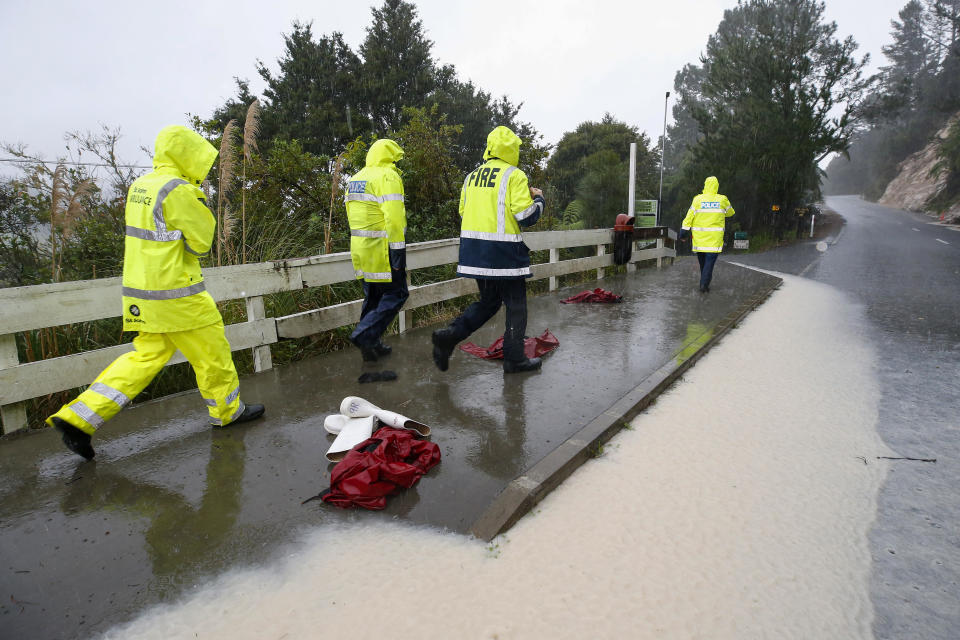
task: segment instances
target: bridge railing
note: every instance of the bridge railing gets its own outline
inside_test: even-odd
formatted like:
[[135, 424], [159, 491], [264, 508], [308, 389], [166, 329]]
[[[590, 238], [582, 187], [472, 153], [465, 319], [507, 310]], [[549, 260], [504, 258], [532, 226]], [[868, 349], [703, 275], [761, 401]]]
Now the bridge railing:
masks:
[[[121, 280], [119, 277], [0, 289], [0, 423], [4, 434], [27, 426], [26, 400], [87, 385], [117, 356], [133, 349], [130, 343], [25, 363], [20, 361], [15, 338], [16, 333], [120, 316]], [[271, 345], [288, 338], [300, 338], [357, 322], [362, 300], [356, 300], [281, 317], [265, 317], [264, 295], [352, 281], [355, 277], [349, 252], [301, 258], [203, 269], [208, 292], [218, 301], [245, 299], [247, 321], [228, 325], [225, 331], [233, 351], [252, 349], [255, 372], [272, 368]], [[526, 232], [523, 239], [532, 251], [549, 250], [549, 262], [532, 265], [533, 279], [549, 278], [549, 290], [556, 290], [558, 276], [596, 269], [598, 279], [603, 277], [603, 269], [614, 263], [606, 248], [612, 241], [612, 229]], [[405, 332], [411, 325], [410, 310], [477, 292], [470, 279], [458, 278], [410, 288], [410, 296], [399, 318], [399, 332]], [[407, 273], [417, 269], [457, 263], [459, 238], [408, 244], [407, 249]], [[675, 233], [664, 226], [636, 230], [635, 239], [655, 246], [635, 251], [627, 271], [634, 271], [637, 262], [655, 259], [659, 268], [664, 258], [675, 258]], [[560, 261], [560, 249], [595, 246], [597, 255]], [[186, 361], [179, 351], [169, 361], [167, 366]]]

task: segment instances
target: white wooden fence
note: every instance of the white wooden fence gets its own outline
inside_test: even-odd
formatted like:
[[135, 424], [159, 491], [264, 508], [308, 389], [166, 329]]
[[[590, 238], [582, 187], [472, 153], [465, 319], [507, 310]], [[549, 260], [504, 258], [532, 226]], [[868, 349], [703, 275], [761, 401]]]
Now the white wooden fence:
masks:
[[[128, 344], [20, 364], [14, 335], [19, 332], [120, 316], [120, 278], [102, 279], [0, 289], [0, 418], [4, 434], [26, 427], [26, 400], [89, 384], [117, 356], [133, 348]], [[362, 299], [276, 318], [265, 317], [263, 295], [351, 281], [355, 277], [349, 252], [304, 258], [204, 269], [204, 279], [213, 298], [218, 301], [245, 299], [248, 321], [226, 326], [226, 334], [233, 350], [252, 349], [256, 372], [272, 368], [270, 345], [286, 338], [299, 338], [354, 323], [358, 320]], [[532, 251], [549, 250], [549, 262], [532, 266], [533, 279], [549, 278], [549, 290], [557, 289], [557, 276], [596, 269], [598, 279], [603, 277], [603, 268], [613, 264], [613, 256], [605, 251], [612, 240], [612, 229], [529, 232], [523, 238]], [[471, 279], [457, 278], [432, 284], [410, 287], [410, 296], [399, 319], [399, 332], [404, 332], [410, 327], [410, 310], [477, 292]], [[407, 272], [457, 262], [459, 238], [411, 244], [407, 246]], [[655, 260], [659, 268], [664, 258], [674, 258], [674, 233], [665, 227], [638, 229], [636, 238], [656, 242], [654, 247], [635, 251], [627, 271], [635, 271], [637, 261]], [[596, 256], [559, 261], [559, 249], [595, 245]], [[185, 361], [178, 351], [167, 365]]]

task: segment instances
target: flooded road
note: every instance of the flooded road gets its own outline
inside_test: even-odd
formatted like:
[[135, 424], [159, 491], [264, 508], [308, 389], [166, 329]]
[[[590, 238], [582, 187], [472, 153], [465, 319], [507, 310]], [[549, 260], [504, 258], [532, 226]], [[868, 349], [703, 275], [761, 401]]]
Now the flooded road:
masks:
[[864, 306], [867, 323], [862, 330], [882, 356], [877, 365], [882, 393], [877, 427], [885, 442], [901, 457], [936, 458], [938, 462], [896, 461], [880, 494], [877, 521], [870, 535], [873, 564], [872, 593], [878, 616], [873, 630], [877, 638], [896, 640], [907, 638], [954, 640], [960, 628], [960, 383], [960, 233], [928, 217], [866, 202], [854, 196], [828, 197], [827, 204], [847, 220], [841, 236], [830, 240], [826, 252], [818, 252], [815, 243], [805, 242], [783, 250], [752, 256], [729, 256], [729, 260], [790, 273], [805, 273], [805, 277], [836, 287]]

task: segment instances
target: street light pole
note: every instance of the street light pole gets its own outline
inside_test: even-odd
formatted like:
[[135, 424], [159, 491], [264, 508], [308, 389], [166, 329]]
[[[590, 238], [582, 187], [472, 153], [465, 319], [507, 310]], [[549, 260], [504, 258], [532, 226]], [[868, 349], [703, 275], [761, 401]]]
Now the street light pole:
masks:
[[660, 179], [657, 213], [657, 226], [659, 226], [662, 206], [662, 190], [663, 180], [664, 158], [664, 154], [666, 131], [667, 106], [670, 93], [668, 90], [665, 96], [663, 134], [661, 140], [661, 156]]

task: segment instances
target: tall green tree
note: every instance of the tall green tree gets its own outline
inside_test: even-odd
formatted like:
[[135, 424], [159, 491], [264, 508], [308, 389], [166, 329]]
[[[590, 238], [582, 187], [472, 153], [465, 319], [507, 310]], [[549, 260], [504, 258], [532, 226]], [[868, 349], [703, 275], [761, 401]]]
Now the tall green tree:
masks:
[[863, 113], [869, 126], [858, 132], [847, 154], [833, 159], [827, 169], [829, 179], [825, 187], [831, 193], [859, 193], [870, 199], [878, 199], [898, 172], [898, 164], [911, 154], [921, 149], [960, 107], [960, 44], [957, 39], [960, 26], [960, 0], [910, 0], [898, 14], [900, 21], [892, 21], [891, 44], [882, 48], [890, 64], [882, 67], [876, 90], [864, 100]]
[[372, 9], [373, 21], [367, 29], [367, 35], [359, 50], [363, 59], [362, 80], [367, 109], [372, 121], [373, 130], [379, 134], [401, 128], [404, 106], [419, 107], [427, 104], [427, 98], [436, 86], [434, 65], [431, 53], [433, 42], [426, 37], [425, 31], [414, 4], [400, 0], [386, 0], [381, 7]]
[[[311, 24], [294, 22], [292, 32], [284, 36], [285, 50], [279, 61], [280, 72], [275, 76], [261, 61], [256, 69], [266, 83], [261, 120], [261, 137], [265, 140], [276, 138], [299, 141], [305, 151], [318, 154], [328, 154], [340, 149], [348, 141], [369, 130], [370, 124], [364, 106], [360, 59], [349, 47], [338, 32], [314, 40]], [[237, 122], [243, 122], [246, 108], [254, 98], [249, 95], [240, 95], [235, 103], [244, 107]]]
[[932, 75], [938, 64], [933, 46], [924, 33], [925, 16], [920, 0], [910, 0], [899, 13], [900, 21], [891, 20], [893, 42], [881, 48], [891, 64], [881, 68], [883, 75], [883, 88], [888, 92], [902, 95], [909, 103], [913, 97], [911, 89], [921, 78]]
[[567, 225], [574, 219], [588, 227], [610, 226], [616, 215], [627, 211], [630, 143], [637, 143], [637, 169], [636, 198], [655, 198], [658, 181], [659, 159], [658, 149], [652, 149], [649, 138], [637, 129], [613, 118], [609, 113], [598, 122], [583, 122], [573, 131], [564, 134], [547, 164], [546, 173], [551, 189], [556, 195], [556, 210], [566, 212], [573, 202], [577, 202], [564, 220]]
[[[741, 222], [749, 227], [758, 221], [757, 214], [776, 204], [787, 213], [820, 187], [817, 163], [831, 153], [846, 152], [858, 119], [858, 106], [869, 83], [861, 74], [868, 58], [855, 58], [857, 44], [852, 38], [836, 39], [836, 23], [824, 21], [824, 3], [813, 0], [739, 0], [737, 7], [726, 11], [716, 33], [709, 38], [703, 59], [702, 108], [693, 113], [703, 137], [690, 151], [698, 159], [688, 167], [699, 170], [704, 166], [720, 179], [721, 185], [734, 202], [740, 202]], [[702, 184], [703, 175], [690, 175], [688, 182]]]
[[667, 175], [672, 175], [677, 171], [688, 150], [703, 138], [696, 116], [704, 108], [701, 88], [705, 74], [705, 67], [687, 63], [675, 76], [674, 85], [674, 103], [671, 109], [672, 121], [667, 128], [667, 136], [664, 148], [664, 170]]

